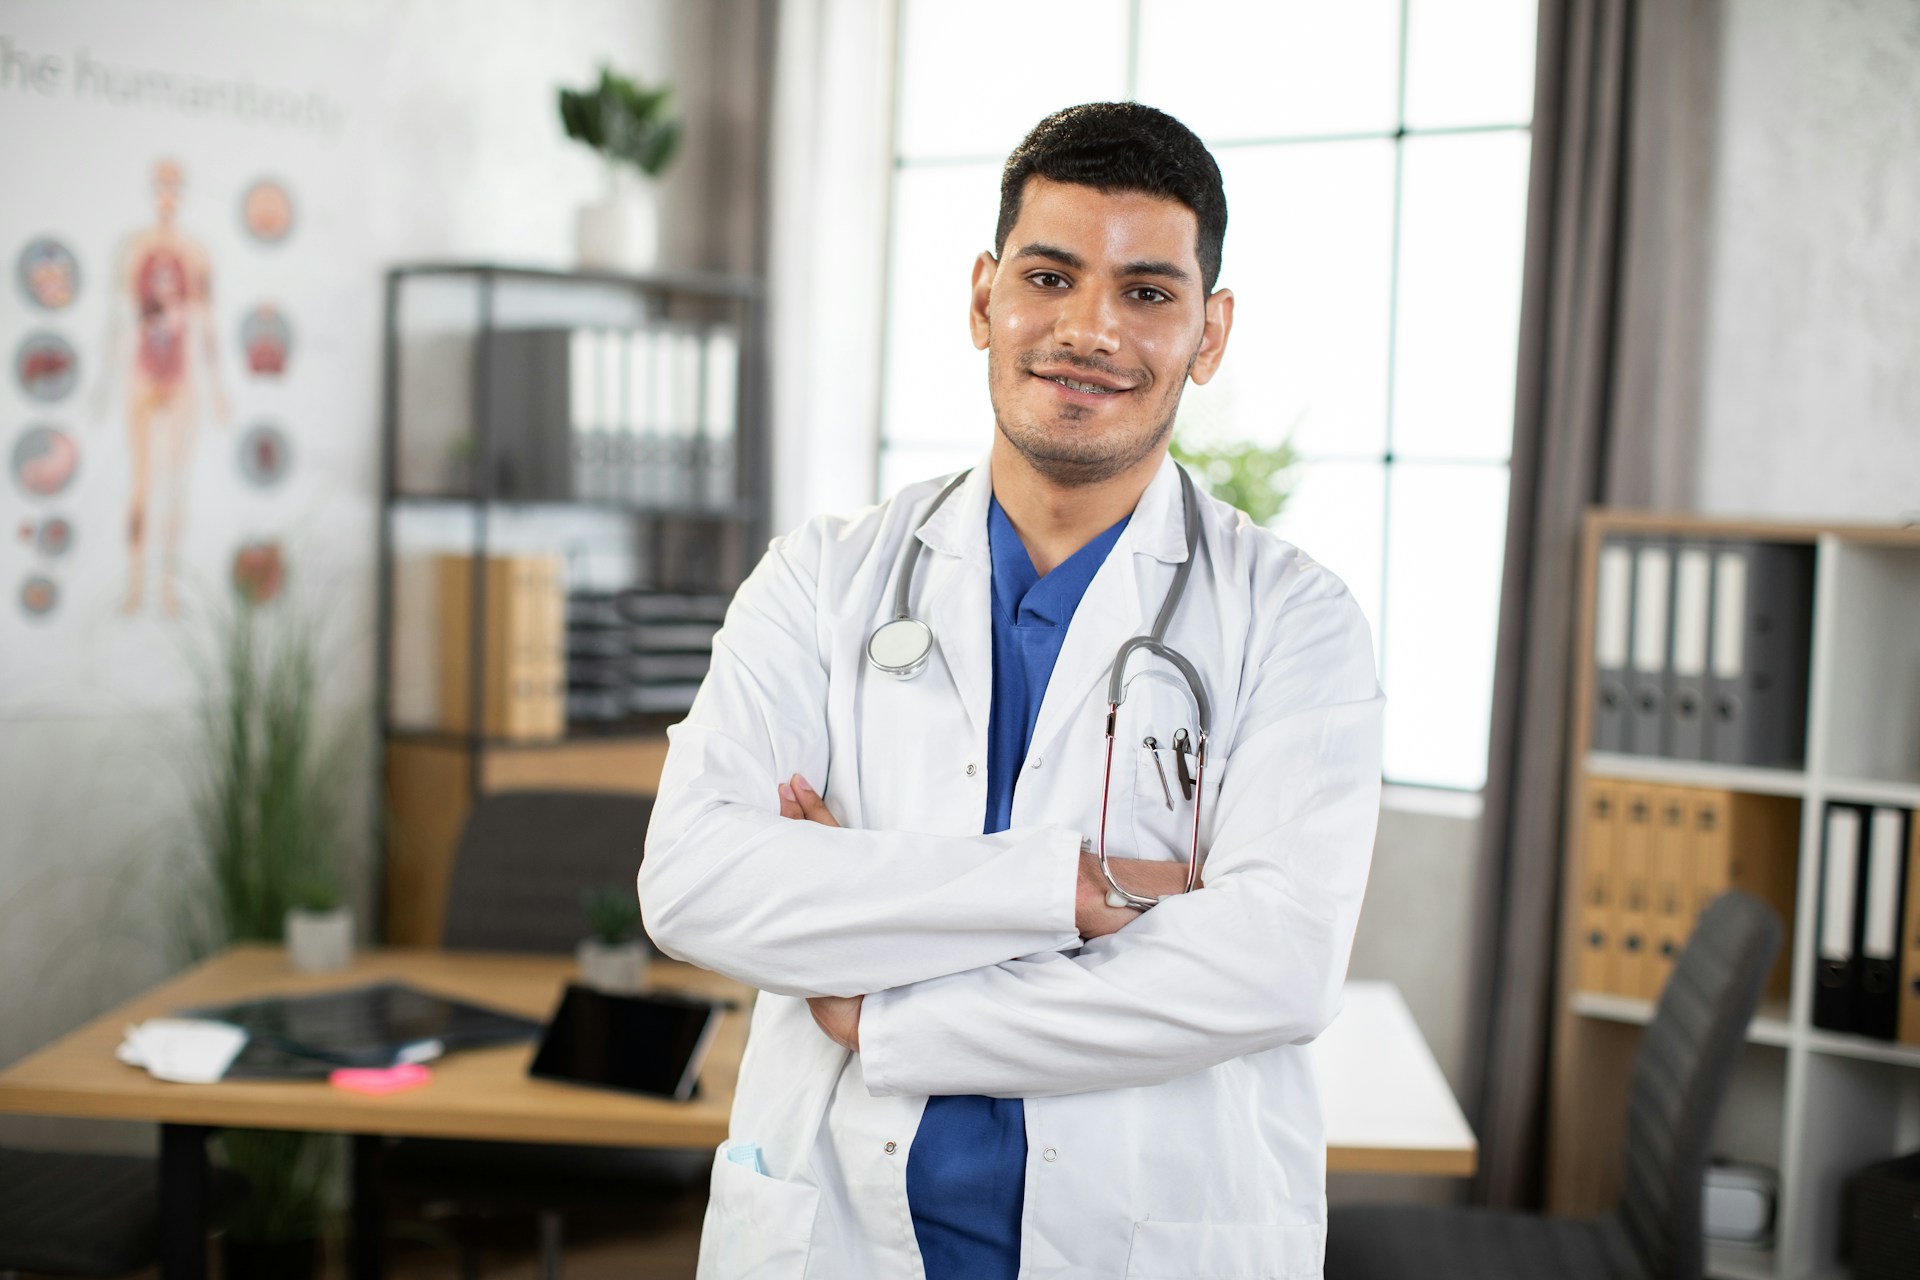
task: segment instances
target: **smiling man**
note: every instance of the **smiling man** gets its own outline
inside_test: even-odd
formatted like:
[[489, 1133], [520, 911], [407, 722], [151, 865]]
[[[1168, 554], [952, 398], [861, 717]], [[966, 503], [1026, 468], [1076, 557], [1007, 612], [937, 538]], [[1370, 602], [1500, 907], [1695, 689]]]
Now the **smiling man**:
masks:
[[1316, 562], [1194, 487], [1166, 455], [1183, 387], [1211, 379], [1227, 351], [1235, 298], [1217, 287], [1227, 208], [1216, 163], [1189, 129], [1151, 107], [1112, 102], [1072, 108], [1043, 120], [1006, 162], [994, 248], [974, 262], [969, 326], [987, 361], [996, 432], [990, 454], [967, 473], [915, 484], [866, 512], [817, 519], [774, 543], [730, 609], [705, 687], [670, 750], [639, 881], [649, 932], [667, 952], [760, 987], [728, 1139], [718, 1156], [702, 1249], [702, 1277], [1317, 1277], [1324, 1243], [1324, 1135], [1306, 1043], [1335, 1017], [1367, 873], [1378, 799], [1381, 706], [1366, 625], [1343, 585]]

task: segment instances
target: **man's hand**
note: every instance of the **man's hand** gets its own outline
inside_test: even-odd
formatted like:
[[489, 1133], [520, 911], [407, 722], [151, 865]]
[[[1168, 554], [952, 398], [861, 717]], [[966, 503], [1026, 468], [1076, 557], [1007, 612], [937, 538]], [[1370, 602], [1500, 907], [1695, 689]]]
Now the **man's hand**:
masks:
[[[1108, 886], [1095, 855], [1082, 853], [1076, 890], [1075, 927], [1086, 941], [1116, 932], [1143, 914], [1130, 907], [1112, 907], [1106, 901]], [[1110, 858], [1108, 862], [1115, 880], [1131, 893], [1151, 897], [1182, 892], [1186, 888], [1187, 865], [1181, 861]]]
[[[842, 997], [810, 997], [808, 1003], [814, 1020], [829, 1038], [849, 1051], [859, 1052], [859, 1019], [864, 996]], [[801, 775], [795, 774], [790, 780], [778, 786], [779, 810], [783, 817], [816, 822], [833, 828], [841, 826], [828, 810], [823, 799]]]

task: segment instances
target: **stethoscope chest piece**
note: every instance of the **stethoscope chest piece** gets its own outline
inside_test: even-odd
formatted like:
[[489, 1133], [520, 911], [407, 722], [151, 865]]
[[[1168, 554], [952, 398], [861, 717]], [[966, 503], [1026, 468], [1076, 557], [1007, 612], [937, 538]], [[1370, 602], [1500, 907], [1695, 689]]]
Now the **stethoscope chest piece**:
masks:
[[869, 661], [875, 669], [901, 680], [910, 679], [920, 674], [929, 660], [933, 646], [933, 633], [925, 623], [910, 617], [898, 617], [877, 628], [871, 636], [867, 648]]

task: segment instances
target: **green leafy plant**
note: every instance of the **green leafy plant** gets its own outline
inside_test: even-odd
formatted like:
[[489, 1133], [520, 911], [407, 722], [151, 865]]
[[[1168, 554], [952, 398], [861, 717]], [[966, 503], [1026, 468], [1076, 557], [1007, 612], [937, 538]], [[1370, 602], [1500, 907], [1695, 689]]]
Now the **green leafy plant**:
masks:
[[582, 891], [581, 898], [593, 937], [604, 945], [617, 946], [635, 938], [639, 933], [641, 918], [637, 894], [630, 886], [609, 885]]
[[1196, 480], [1217, 497], [1246, 513], [1257, 524], [1264, 525], [1280, 513], [1291, 493], [1290, 472], [1298, 458], [1289, 441], [1270, 447], [1249, 442], [1175, 437], [1170, 449], [1173, 458], [1194, 473]]
[[245, 1180], [248, 1191], [229, 1215], [227, 1230], [232, 1239], [255, 1244], [319, 1239], [325, 1218], [327, 1184], [333, 1172], [336, 1144], [329, 1135], [269, 1130], [227, 1129], [220, 1132], [217, 1146], [222, 1163]]
[[567, 136], [592, 148], [607, 162], [610, 180], [617, 166], [624, 163], [656, 179], [676, 154], [681, 137], [681, 121], [668, 114], [669, 88], [645, 89], [633, 80], [619, 75], [603, 64], [597, 86], [584, 90], [559, 89], [558, 98], [559, 111]]

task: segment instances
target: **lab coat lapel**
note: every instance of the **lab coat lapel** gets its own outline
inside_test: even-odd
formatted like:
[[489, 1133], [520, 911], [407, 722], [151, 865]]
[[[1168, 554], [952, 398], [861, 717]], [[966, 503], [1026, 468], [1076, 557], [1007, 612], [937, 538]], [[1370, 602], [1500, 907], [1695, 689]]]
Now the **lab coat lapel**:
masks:
[[992, 479], [985, 457], [917, 534], [926, 547], [917, 568], [924, 581], [914, 591], [916, 613], [933, 630], [937, 655], [948, 669], [977, 741], [986, 742], [991, 695], [991, 562], [986, 526]]
[[1157, 572], [1142, 560], [1177, 561], [1186, 559], [1178, 476], [1170, 459], [1165, 461], [1141, 497], [1127, 527], [1095, 575], [1074, 614], [1036, 719], [1031, 750], [1044, 753], [1068, 727], [1075, 715], [1091, 715], [1087, 708], [1089, 694], [1099, 685], [1098, 699], [1104, 706], [1105, 688], [1118, 649], [1126, 640], [1147, 630], [1160, 603], [1153, 586], [1171, 575]]

